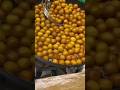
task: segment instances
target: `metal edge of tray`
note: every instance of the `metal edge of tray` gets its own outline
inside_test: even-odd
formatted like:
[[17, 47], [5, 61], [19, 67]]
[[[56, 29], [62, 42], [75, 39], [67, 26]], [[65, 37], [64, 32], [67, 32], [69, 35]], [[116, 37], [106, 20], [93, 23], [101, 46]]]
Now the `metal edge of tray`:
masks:
[[2, 69], [0, 67], [0, 79], [2, 79], [7, 82], [11, 83], [15, 86], [19, 88], [25, 89], [28, 90], [33, 90], [34, 88], [34, 79], [33, 81], [29, 81], [21, 79], [14, 75], [10, 74], [6, 72]]

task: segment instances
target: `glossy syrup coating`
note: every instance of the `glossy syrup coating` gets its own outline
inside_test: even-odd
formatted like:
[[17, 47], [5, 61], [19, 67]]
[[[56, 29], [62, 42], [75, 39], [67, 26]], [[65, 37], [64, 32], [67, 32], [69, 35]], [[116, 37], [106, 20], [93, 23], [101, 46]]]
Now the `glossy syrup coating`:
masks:
[[52, 59], [52, 63], [64, 65], [79, 65], [84, 63], [85, 62], [84, 58], [85, 52], [85, 11], [83, 10], [76, 4], [69, 3], [69, 4], [64, 0], [54, 0], [51, 5], [49, 12], [49, 14], [53, 20], [54, 19], [56, 22], [64, 24], [62, 25], [57, 25], [53, 22], [47, 19], [44, 15], [43, 10], [43, 6], [40, 4], [36, 5], [35, 8], [35, 51], [37, 56], [42, 58], [44, 60], [49, 61], [49, 59]]

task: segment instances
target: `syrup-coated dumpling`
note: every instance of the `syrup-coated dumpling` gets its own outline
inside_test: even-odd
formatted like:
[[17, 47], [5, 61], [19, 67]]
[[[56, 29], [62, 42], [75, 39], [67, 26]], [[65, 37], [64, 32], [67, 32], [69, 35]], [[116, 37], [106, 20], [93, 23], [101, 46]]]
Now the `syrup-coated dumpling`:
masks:
[[[44, 16], [43, 10], [43, 6], [40, 4], [36, 5], [35, 8], [35, 36], [35, 49], [36, 55], [46, 61], [49, 61], [49, 59], [52, 59], [51, 62], [56, 64], [67, 65], [79, 65], [84, 63], [85, 62], [84, 58], [85, 52], [85, 11], [81, 9], [78, 5], [79, 4], [66, 3], [66, 0], [57, 0], [53, 1], [49, 10], [49, 13], [50, 17], [57, 23], [55, 23]], [[60, 24], [62, 25], [57, 25]]]

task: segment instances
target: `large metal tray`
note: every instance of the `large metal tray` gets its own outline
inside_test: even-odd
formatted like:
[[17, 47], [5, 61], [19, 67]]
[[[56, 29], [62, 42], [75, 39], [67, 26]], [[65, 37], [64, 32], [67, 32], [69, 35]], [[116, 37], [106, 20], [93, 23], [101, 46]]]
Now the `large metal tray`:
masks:
[[[67, 68], [72, 67], [81, 67], [82, 68], [84, 64], [80, 65], [68, 65], [70, 66], [63, 65], [55, 64], [49, 61], [46, 61], [41, 58], [36, 56], [36, 61], [39, 63], [41, 63], [54, 66], [61, 68], [64, 68], [69, 67]], [[78, 0], [65, 0], [68, 2], [66, 3], [71, 3], [78, 4], [80, 8], [84, 10], [85, 9], [85, 5], [80, 3]], [[37, 4], [41, 3], [42, 0], [36, 0]], [[52, 1], [53, 0], [51, 0], [51, 1]]]
[[[78, 68], [76, 69], [79, 71], [80, 71], [84, 68], [84, 64], [80, 65], [65, 65], [55, 64], [50, 61], [46, 61], [41, 58], [37, 56], [36, 57], [36, 74], [39, 73], [41, 74], [42, 71], [46, 71], [46, 70], [50, 71], [53, 70], [57, 71], [57, 75], [65, 74], [67, 68], [68, 69], [70, 70], [70, 73], [74, 72], [75, 73], [74, 69]], [[84, 9], [84, 5], [82, 5], [78, 2], [80, 1], [74, 0], [65, 0], [69, 3], [75, 3], [80, 4], [78, 5], [82, 8], [80, 9]], [[42, 0], [36, 0], [38, 1], [37, 4], [41, 3]], [[40, 77], [36, 75], [35, 74], [36, 78], [40, 78]], [[43, 67], [41, 66], [44, 65]]]
[[[48, 76], [45, 76], [46, 77], [56, 76], [65, 74], [76, 73], [80, 72], [85, 68], [84, 65], [80, 65], [70, 66], [66, 66], [57, 64], [53, 64], [53, 63], [42, 60], [41, 61], [40, 58], [36, 59], [35, 75], [35, 78], [38, 79], [39, 78], [44, 78], [44, 76], [43, 74], [43, 77], [42, 76], [41, 77], [42, 73], [46, 73], [46, 71]], [[48, 74], [49, 72], [49, 76]]]

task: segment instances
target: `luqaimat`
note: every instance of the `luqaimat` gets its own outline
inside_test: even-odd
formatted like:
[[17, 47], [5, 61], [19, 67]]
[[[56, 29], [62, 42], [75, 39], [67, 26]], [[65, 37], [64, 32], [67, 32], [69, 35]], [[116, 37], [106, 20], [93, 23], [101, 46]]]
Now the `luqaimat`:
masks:
[[51, 59], [51, 62], [56, 64], [65, 65], [79, 65], [84, 63], [85, 61], [85, 56], [84, 58], [85, 52], [85, 11], [80, 8], [77, 4], [66, 3], [66, 1], [64, 0], [53, 0], [49, 12], [50, 17], [56, 21], [57, 23], [61, 23], [64, 25], [56, 25], [56, 24], [45, 17], [43, 11], [44, 11], [43, 8], [42, 4], [39, 4], [35, 6], [35, 49], [36, 55], [46, 61], [50, 61], [48, 60]]

